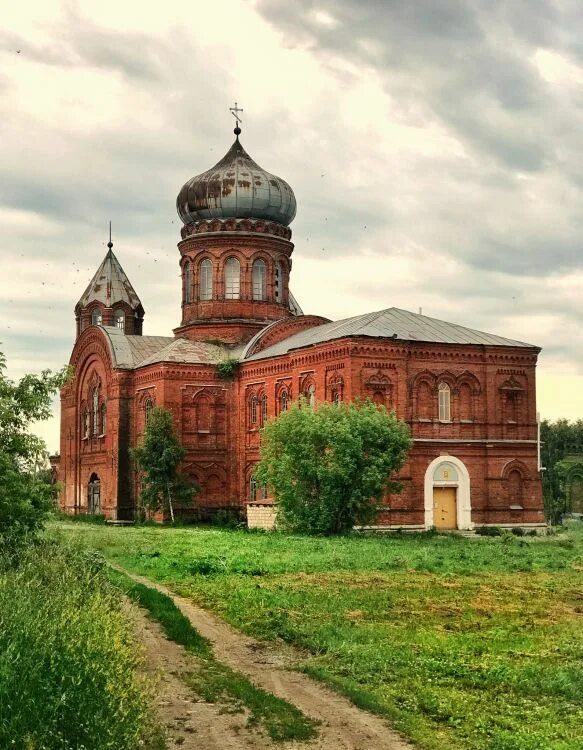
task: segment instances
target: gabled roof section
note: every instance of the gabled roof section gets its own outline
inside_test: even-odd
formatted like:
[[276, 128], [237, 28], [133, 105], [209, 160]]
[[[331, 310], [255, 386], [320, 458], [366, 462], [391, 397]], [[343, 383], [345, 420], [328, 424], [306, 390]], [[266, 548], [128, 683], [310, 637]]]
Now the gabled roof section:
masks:
[[397, 308], [391, 308], [384, 310], [366, 314], [310, 328], [281, 341], [250, 357], [247, 361], [257, 360], [285, 354], [293, 350], [347, 337], [363, 337], [382, 338], [405, 341], [451, 344], [516, 347], [539, 349], [536, 346], [519, 341], [505, 338]]
[[78, 307], [87, 307], [91, 302], [98, 301], [110, 308], [118, 302], [126, 302], [134, 311], [142, 307], [140, 300], [114, 253], [110, 248], [101, 264], [78, 302]]
[[176, 338], [163, 348], [144, 360], [140, 362], [140, 367], [152, 364], [163, 362], [190, 364], [215, 364], [226, 358], [226, 348], [218, 345], [204, 342], [197, 342], [182, 338]]
[[176, 339], [172, 337], [127, 335], [121, 329], [111, 326], [101, 326], [108, 340], [112, 354], [113, 367], [120, 369], [134, 369], [140, 365], [142, 361], [154, 355]]
[[101, 326], [108, 340], [112, 354], [113, 367], [117, 369], [135, 369], [149, 365], [166, 362], [170, 363], [191, 364], [215, 364], [227, 358], [239, 358], [243, 347], [234, 348], [203, 342], [195, 342], [187, 339], [171, 337], [127, 335], [119, 328], [111, 326]]

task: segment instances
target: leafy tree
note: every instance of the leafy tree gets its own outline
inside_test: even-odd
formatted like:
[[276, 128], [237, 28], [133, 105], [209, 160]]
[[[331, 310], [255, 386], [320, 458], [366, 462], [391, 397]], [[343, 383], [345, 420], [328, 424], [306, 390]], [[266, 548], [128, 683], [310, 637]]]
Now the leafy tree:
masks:
[[195, 486], [179, 470], [179, 466], [186, 453], [176, 434], [172, 414], [166, 409], [158, 407], [150, 411], [142, 444], [130, 451], [141, 474], [141, 498], [143, 506], [153, 512], [161, 510], [169, 513], [172, 521], [174, 521], [174, 507], [176, 503], [192, 502]]
[[545, 420], [541, 422], [541, 461], [546, 470], [542, 473], [543, 495], [546, 518], [552, 523], [560, 523], [563, 516], [567, 509], [567, 501], [561, 468], [563, 459], [570, 454], [583, 454], [583, 419], [572, 422], [562, 419], [552, 422]]
[[267, 424], [262, 431], [261, 458], [255, 470], [256, 481], [271, 488], [276, 505], [278, 522], [285, 528], [311, 534], [339, 534], [351, 529], [354, 525], [370, 523], [378, 513], [378, 505], [387, 491], [398, 492], [399, 486], [389, 478], [403, 466], [412, 443], [408, 426], [391, 412], [368, 401], [336, 404], [322, 403], [315, 409], [310, 408], [304, 399]]
[[66, 368], [55, 374], [47, 370], [42, 372], [40, 376], [27, 374], [16, 383], [6, 377], [6, 358], [0, 352], [0, 544], [5, 547], [19, 548], [27, 539], [33, 538], [42, 527], [55, 498], [56, 488], [48, 479], [46, 471], [47, 455], [46, 446], [42, 440], [28, 431], [32, 422], [47, 419], [51, 414], [52, 397], [66, 381], [69, 372]]

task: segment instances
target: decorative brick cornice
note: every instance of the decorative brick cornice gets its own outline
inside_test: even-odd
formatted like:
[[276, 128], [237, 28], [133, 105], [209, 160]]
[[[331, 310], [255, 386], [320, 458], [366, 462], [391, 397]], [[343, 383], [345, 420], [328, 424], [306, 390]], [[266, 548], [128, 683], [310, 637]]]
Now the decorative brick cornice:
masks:
[[196, 235], [213, 234], [223, 232], [235, 233], [264, 234], [282, 238], [288, 240], [291, 238], [292, 233], [289, 228], [276, 222], [257, 219], [237, 219], [235, 218], [223, 219], [216, 218], [211, 220], [206, 220], [190, 223], [181, 228], [181, 235], [183, 239]]

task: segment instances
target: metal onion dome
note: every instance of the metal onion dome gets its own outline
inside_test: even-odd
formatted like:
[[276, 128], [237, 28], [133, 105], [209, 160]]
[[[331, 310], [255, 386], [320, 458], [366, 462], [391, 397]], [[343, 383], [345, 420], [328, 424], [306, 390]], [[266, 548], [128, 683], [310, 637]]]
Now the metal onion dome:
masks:
[[287, 226], [292, 222], [296, 213], [296, 202], [294, 194], [287, 182], [261, 168], [247, 153], [239, 141], [236, 127], [237, 138], [226, 155], [213, 167], [205, 172], [190, 179], [182, 188], [177, 198], [177, 211], [184, 224], [210, 219], [245, 218], [274, 221]]

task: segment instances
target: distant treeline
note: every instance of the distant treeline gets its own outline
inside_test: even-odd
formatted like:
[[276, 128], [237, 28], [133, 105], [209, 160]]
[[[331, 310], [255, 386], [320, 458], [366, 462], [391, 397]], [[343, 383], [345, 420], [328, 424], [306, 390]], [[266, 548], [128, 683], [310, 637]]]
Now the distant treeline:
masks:
[[568, 510], [566, 493], [560, 464], [567, 456], [580, 455], [583, 462], [583, 419], [572, 422], [565, 419], [561, 419], [553, 422], [544, 419], [541, 424], [541, 464], [546, 469], [542, 473], [543, 492], [546, 518], [552, 523], [559, 523], [564, 515]]

